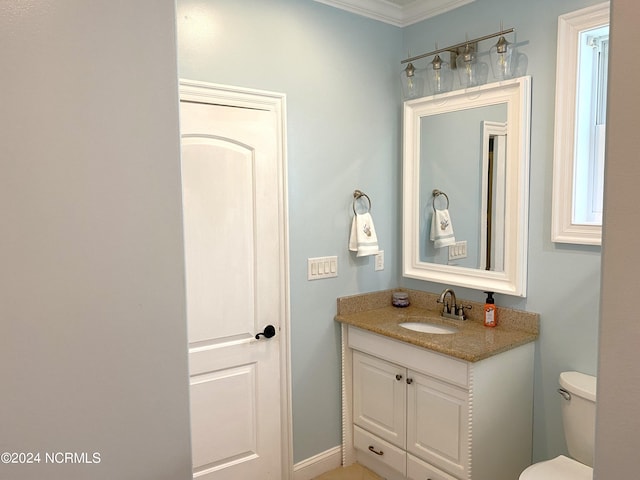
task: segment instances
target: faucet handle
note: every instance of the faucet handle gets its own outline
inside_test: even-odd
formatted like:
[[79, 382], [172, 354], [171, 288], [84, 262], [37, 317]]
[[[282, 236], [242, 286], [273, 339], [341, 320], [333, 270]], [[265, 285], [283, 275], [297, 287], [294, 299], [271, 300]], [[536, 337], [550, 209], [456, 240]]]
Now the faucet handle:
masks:
[[469, 310], [472, 309], [472, 305], [467, 305], [461, 304], [455, 306], [455, 314], [460, 316], [464, 316], [464, 310], [467, 309]]

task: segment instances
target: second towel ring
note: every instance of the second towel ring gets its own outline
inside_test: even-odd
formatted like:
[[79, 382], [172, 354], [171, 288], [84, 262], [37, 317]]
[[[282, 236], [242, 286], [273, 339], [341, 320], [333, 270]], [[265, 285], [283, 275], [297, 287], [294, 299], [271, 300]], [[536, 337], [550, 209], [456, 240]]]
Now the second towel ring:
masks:
[[368, 195], [363, 192], [359, 190], [355, 190], [353, 194], [354, 200], [353, 199], [353, 204], [352, 206], [354, 214], [357, 215], [356, 206], [356, 201], [362, 197], [366, 198], [368, 202], [368, 210], [364, 213], [368, 213], [371, 209], [371, 201]]
[[434, 213], [436, 210], [435, 201], [438, 196], [443, 195], [446, 199], [447, 203], [446, 205], [446, 209], [450, 208], [449, 207], [449, 199], [447, 195], [443, 192], [437, 189], [432, 190], [433, 200], [433, 207]]

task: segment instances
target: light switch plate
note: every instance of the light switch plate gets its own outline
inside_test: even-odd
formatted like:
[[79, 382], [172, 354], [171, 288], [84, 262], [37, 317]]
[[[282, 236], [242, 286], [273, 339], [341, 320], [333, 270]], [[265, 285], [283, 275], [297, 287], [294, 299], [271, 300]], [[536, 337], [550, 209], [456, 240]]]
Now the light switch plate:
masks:
[[449, 246], [449, 260], [453, 260], [465, 258], [467, 257], [467, 241], [459, 241], [454, 244]]
[[320, 257], [308, 258], [308, 280], [315, 280], [319, 279], [337, 277], [338, 267], [338, 263], [337, 256], [330, 256], [326, 257]]

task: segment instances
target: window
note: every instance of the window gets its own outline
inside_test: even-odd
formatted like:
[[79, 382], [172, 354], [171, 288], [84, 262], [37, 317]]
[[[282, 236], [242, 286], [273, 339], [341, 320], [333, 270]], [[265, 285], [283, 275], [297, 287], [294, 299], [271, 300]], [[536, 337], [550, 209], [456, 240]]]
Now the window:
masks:
[[608, 25], [580, 33], [578, 76], [577, 82], [576, 141], [575, 149], [572, 224], [602, 225], [602, 217], [604, 173], [605, 134], [609, 29]]
[[559, 16], [558, 26], [558, 56], [557, 61], [555, 139], [553, 182], [552, 238], [554, 242], [598, 245], [601, 243], [605, 139], [606, 99], [609, 38], [609, 2]]

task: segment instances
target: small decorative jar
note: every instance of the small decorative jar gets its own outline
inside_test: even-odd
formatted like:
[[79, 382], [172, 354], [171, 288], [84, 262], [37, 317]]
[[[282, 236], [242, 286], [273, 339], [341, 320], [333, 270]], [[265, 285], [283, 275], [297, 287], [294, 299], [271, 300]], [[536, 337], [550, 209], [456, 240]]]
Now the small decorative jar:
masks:
[[408, 307], [409, 305], [409, 297], [407, 293], [405, 292], [394, 292], [393, 294], [392, 301], [392, 305], [399, 308]]

